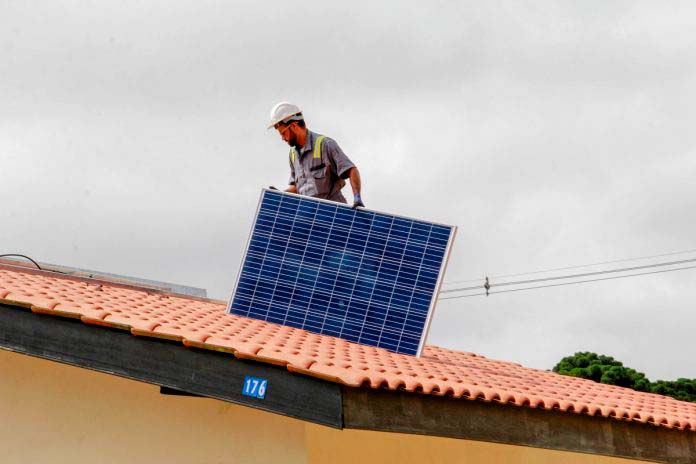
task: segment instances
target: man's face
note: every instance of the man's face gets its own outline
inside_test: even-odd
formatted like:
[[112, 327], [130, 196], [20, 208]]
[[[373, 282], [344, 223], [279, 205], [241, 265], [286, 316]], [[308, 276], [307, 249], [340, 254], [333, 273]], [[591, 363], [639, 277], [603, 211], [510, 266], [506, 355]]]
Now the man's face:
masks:
[[297, 136], [295, 132], [295, 123], [286, 124], [278, 123], [275, 127], [278, 132], [281, 136], [283, 140], [291, 146], [296, 146], [297, 142]]

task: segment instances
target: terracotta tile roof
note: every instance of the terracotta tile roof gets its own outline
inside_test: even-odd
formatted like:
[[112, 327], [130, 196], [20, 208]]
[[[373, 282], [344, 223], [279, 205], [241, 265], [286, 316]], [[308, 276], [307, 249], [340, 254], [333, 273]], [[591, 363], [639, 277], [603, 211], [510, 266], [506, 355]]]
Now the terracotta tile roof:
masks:
[[696, 431], [696, 404], [679, 401], [670, 398], [524, 367], [518, 364], [489, 359], [472, 353], [454, 351], [427, 345], [421, 358], [395, 354], [382, 349], [365, 346], [292, 328], [227, 314], [223, 302], [181, 296], [100, 281], [76, 278], [0, 264], [0, 303], [30, 308], [33, 312], [81, 319], [85, 323], [129, 330], [133, 335], [171, 339], [189, 346], [231, 353], [237, 357], [286, 366], [290, 371], [321, 378], [353, 387], [366, 386], [477, 400], [606, 417]]

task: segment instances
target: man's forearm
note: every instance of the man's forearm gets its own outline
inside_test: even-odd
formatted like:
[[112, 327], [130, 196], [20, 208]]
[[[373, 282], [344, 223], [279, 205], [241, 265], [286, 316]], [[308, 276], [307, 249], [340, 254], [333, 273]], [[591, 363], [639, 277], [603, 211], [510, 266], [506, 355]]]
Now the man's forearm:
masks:
[[357, 168], [353, 167], [349, 172], [349, 177], [351, 185], [353, 191], [353, 195], [354, 199], [352, 207], [355, 208], [362, 207], [366, 207], [361, 197], [361, 180], [359, 172]]
[[360, 197], [361, 187], [361, 181], [360, 174], [357, 167], [353, 167], [349, 172], [349, 178], [353, 193], [354, 197], [356, 194]]

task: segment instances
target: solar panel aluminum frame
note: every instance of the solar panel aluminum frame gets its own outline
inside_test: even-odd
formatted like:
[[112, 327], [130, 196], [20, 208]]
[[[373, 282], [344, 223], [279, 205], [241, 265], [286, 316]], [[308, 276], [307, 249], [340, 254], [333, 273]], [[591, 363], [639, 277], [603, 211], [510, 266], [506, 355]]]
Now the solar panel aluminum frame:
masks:
[[[416, 357], [420, 357], [422, 353], [430, 327], [432, 321], [432, 317], [437, 303], [447, 265], [449, 261], [450, 253], [457, 230], [457, 226], [449, 226], [444, 224], [434, 223], [430, 222], [433, 224], [450, 227], [452, 231], [449, 238], [444, 254], [438, 277], [433, 294], [424, 326], [417, 352]], [[404, 216], [393, 215], [398, 217], [402, 217]]]
[[[450, 228], [451, 232], [446, 246], [431, 300], [418, 347], [415, 356], [420, 357], [425, 344], [428, 332], [431, 324], [434, 311], [442, 285], [444, 276], [457, 230], [457, 226], [412, 218], [407, 216], [370, 209], [364, 208], [360, 208], [378, 214], [382, 214], [411, 221], [422, 221], [431, 224]], [[256, 225], [256, 221], [264, 199], [264, 195], [268, 192], [284, 195], [298, 195], [295, 194], [268, 188], [262, 188], [259, 197], [258, 203], [245, 245], [243, 251], [239, 269], [227, 306], [226, 313], [232, 313], [232, 306], [237, 289], [239, 284], [251, 241]], [[328, 203], [334, 206], [352, 209], [349, 205], [324, 199], [311, 197], [313, 201], [323, 202]], [[301, 329], [311, 332], [311, 330], [305, 329]]]

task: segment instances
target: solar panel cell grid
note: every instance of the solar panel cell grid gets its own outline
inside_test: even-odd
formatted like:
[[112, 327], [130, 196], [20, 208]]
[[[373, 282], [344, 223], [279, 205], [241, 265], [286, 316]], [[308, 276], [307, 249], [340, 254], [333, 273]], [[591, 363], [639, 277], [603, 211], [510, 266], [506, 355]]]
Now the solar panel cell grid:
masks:
[[270, 190], [264, 190], [229, 311], [241, 315], [295, 327], [408, 354], [419, 354], [439, 281], [455, 228], [366, 210], [354, 210], [344, 205]]

